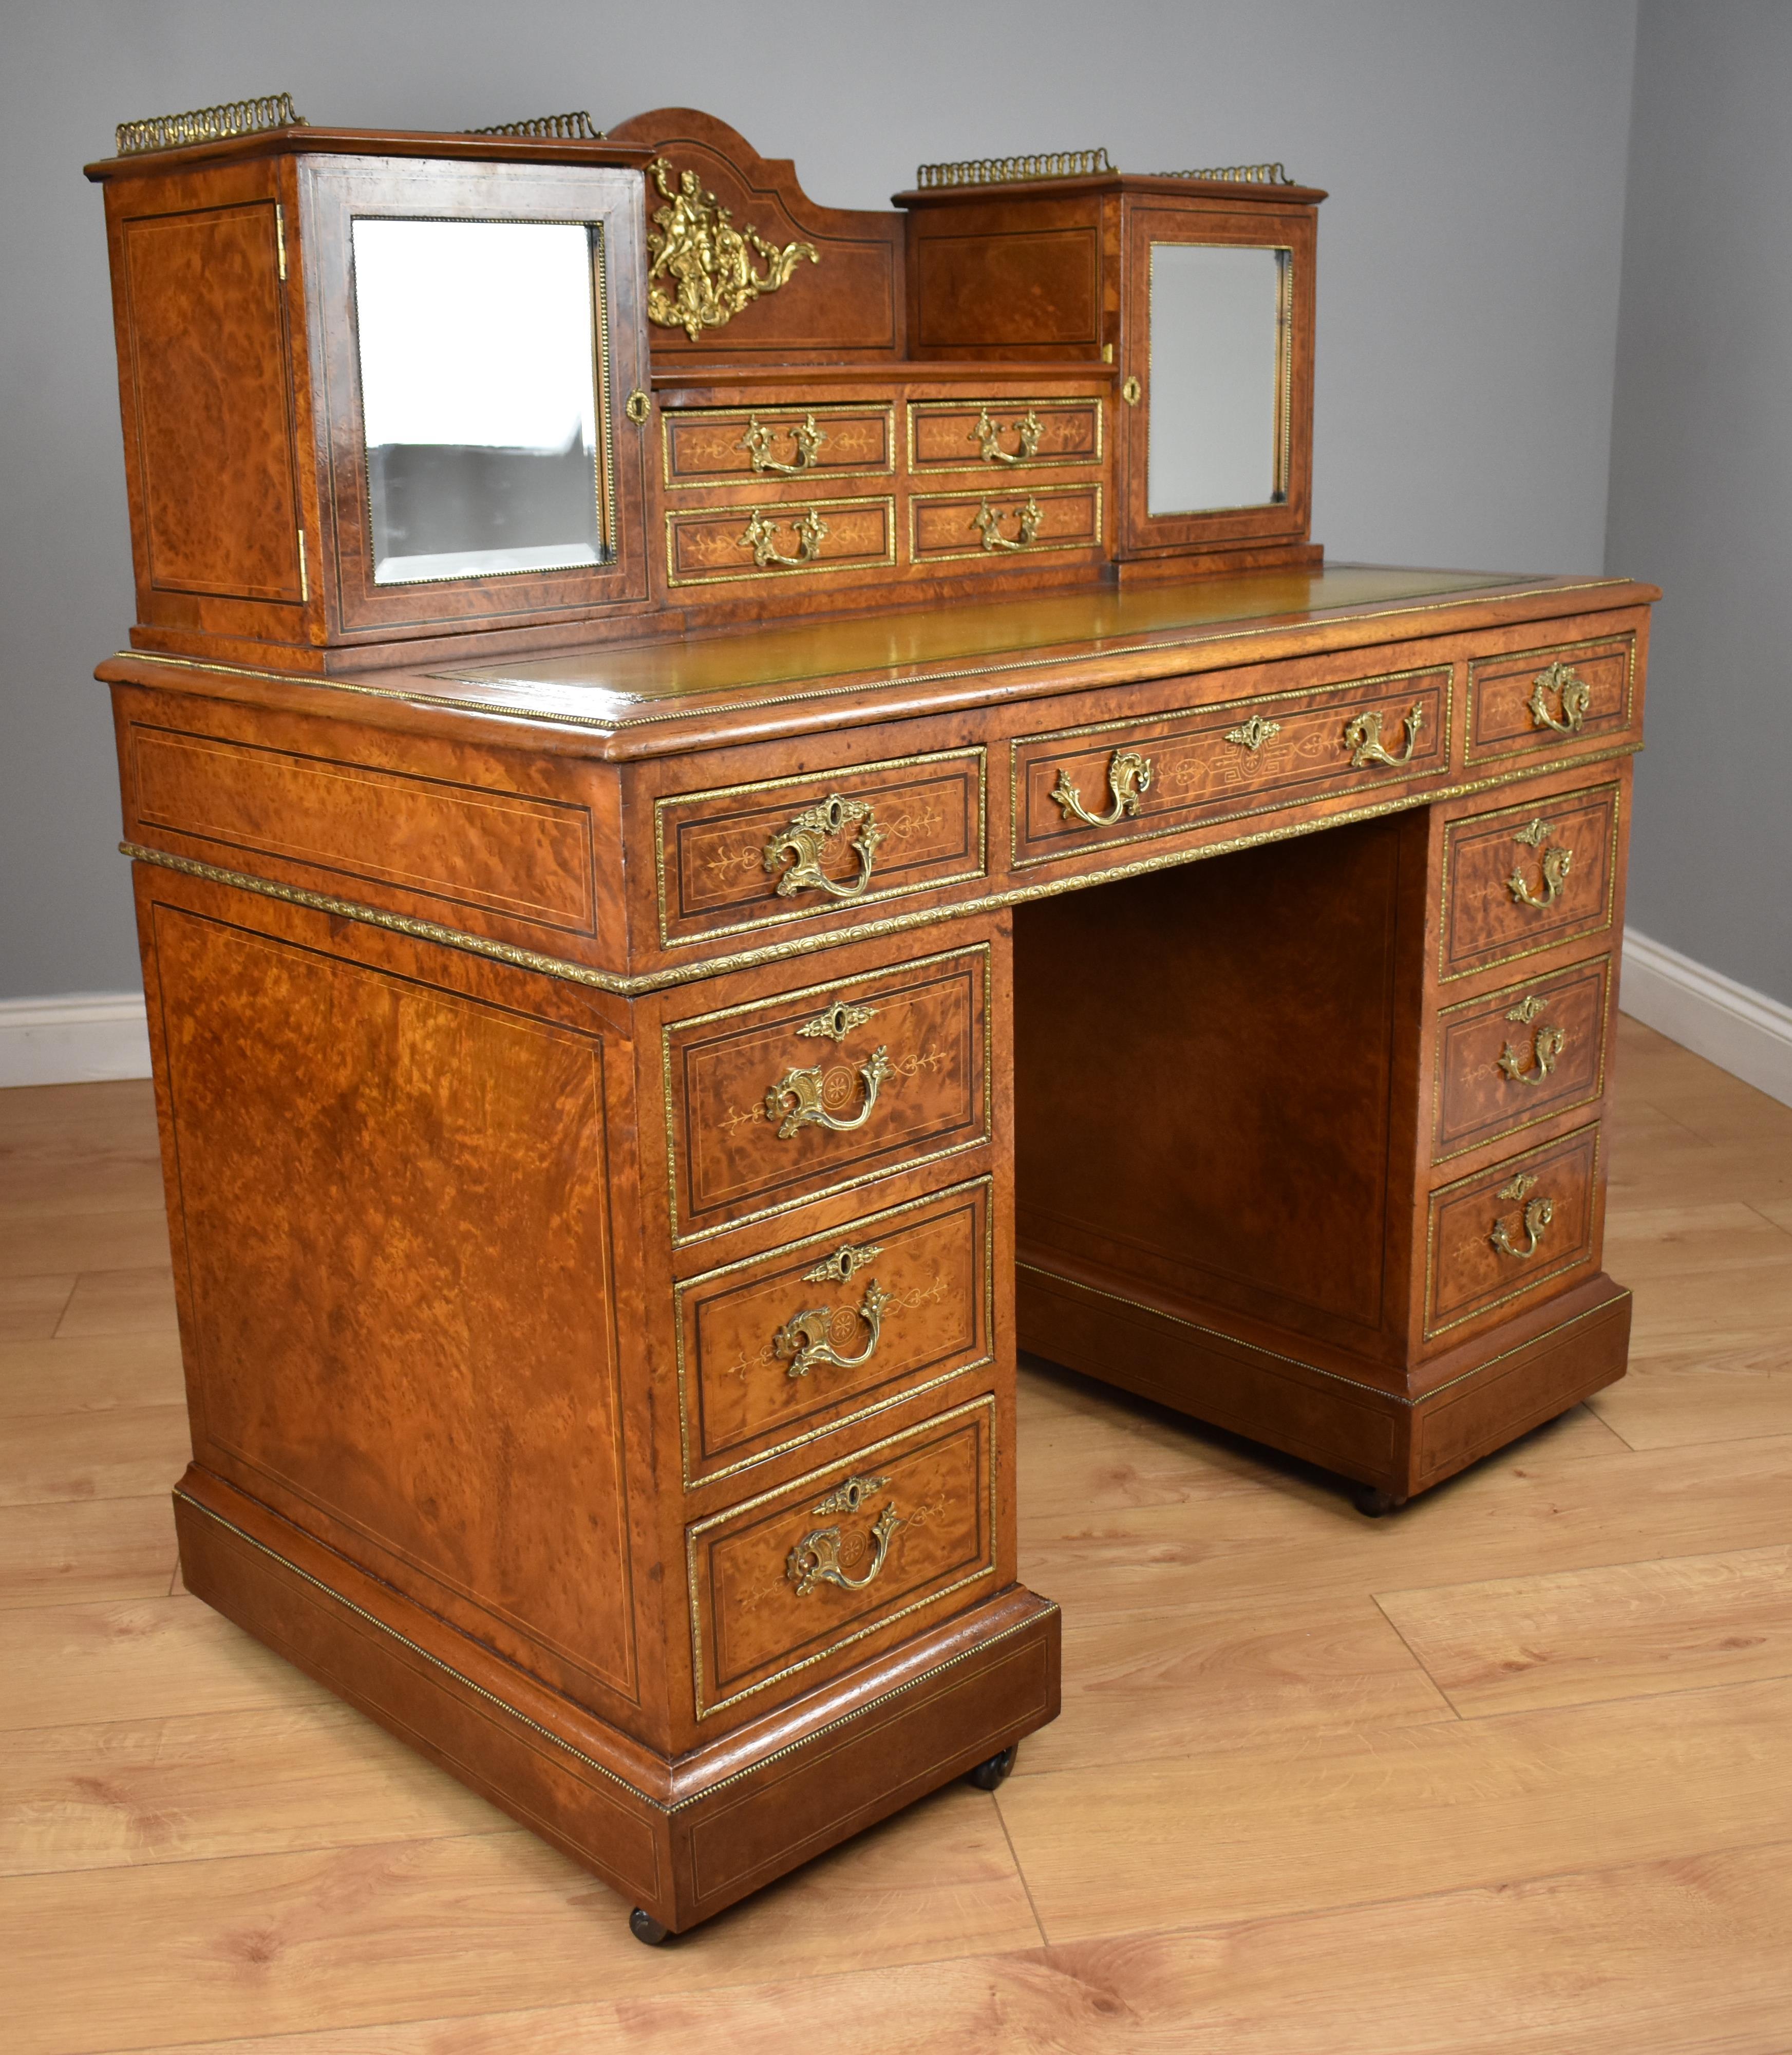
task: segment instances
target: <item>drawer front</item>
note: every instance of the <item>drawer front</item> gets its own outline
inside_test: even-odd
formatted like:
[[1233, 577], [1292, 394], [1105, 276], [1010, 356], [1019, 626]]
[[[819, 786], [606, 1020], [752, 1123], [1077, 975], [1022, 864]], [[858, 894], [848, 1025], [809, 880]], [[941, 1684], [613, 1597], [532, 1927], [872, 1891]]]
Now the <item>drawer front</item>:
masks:
[[894, 565], [896, 531], [893, 499], [884, 495], [841, 499], [789, 499], [672, 511], [665, 515], [668, 581], [675, 587], [840, 573]]
[[1593, 1262], [1599, 1166], [1599, 1129], [1597, 1123], [1433, 1193], [1430, 1200], [1427, 1258], [1427, 1335], [1436, 1336], [1531, 1294]]
[[1450, 822], [1444, 830], [1443, 918], [1440, 922], [1440, 976], [1447, 980], [1610, 929], [1614, 911], [1621, 813], [1621, 786], [1615, 781]]
[[1153, 839], [1203, 823], [1274, 811], [1296, 803], [1361, 793], [1370, 803], [1390, 785], [1448, 773], [1451, 668], [1376, 676], [1299, 694], [1262, 695], [1156, 721], [1108, 724], [1023, 738], [1012, 745], [1014, 862], [1018, 867], [1057, 859], [1093, 846]]
[[1437, 1023], [1434, 1097], [1433, 1161], [1441, 1161], [1597, 1099], [1604, 1088], [1610, 984], [1610, 958], [1604, 956], [1560, 972], [1483, 996], [1441, 1012]]
[[661, 799], [656, 804], [656, 852], [660, 942], [666, 946], [838, 913], [851, 905], [939, 888], [986, 875], [985, 755], [979, 747], [852, 767], [836, 775], [767, 780]]
[[994, 1398], [987, 1395], [784, 1487], [689, 1527], [686, 1532], [697, 1718], [703, 1718], [827, 1660], [896, 1621], [927, 1610], [951, 1611], [952, 1595], [994, 1574]]
[[1467, 670], [1466, 760], [1470, 765], [1514, 757], [1558, 755], [1577, 747], [1608, 747], [1635, 736], [1636, 637], [1625, 636], [1471, 661]]
[[908, 408], [908, 466], [912, 473], [967, 469], [996, 475], [1057, 466], [1099, 463], [1103, 454], [1103, 404], [1098, 396], [1062, 399], [991, 398], [986, 400], [911, 402]]
[[675, 1291], [683, 1477], [687, 1485], [727, 1476], [837, 1428], [845, 1428], [990, 1360], [994, 1324], [993, 1209], [987, 1177], [908, 1206], [890, 1210], [677, 1285]]
[[983, 489], [946, 494], [914, 494], [909, 499], [911, 562], [917, 565], [947, 562], [1010, 567], [1032, 558], [1080, 551], [1099, 556], [1102, 546], [1102, 487], [1095, 480], [1073, 485], [1027, 487], [992, 479]]
[[661, 411], [663, 474], [668, 488], [676, 491], [699, 485], [791, 482], [799, 488], [805, 479], [893, 475], [896, 467], [895, 407], [887, 404], [667, 409]]
[[987, 944], [839, 984], [817, 986], [672, 1024], [663, 1031], [674, 1240], [695, 1240], [984, 1142], [990, 1134], [991, 1090], [987, 1029], [991, 965]]

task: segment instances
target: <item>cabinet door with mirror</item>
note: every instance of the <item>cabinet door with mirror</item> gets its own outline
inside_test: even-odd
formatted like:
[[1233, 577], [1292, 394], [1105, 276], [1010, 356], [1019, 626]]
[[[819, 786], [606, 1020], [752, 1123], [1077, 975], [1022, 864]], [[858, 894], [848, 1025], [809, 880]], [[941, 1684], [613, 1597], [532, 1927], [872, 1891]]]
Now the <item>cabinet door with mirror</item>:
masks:
[[1127, 208], [1121, 425], [1127, 444], [1120, 533], [1123, 554], [1284, 543], [1307, 534], [1310, 499], [1314, 234], [1312, 212], [1132, 201]]
[[640, 178], [611, 168], [479, 166], [316, 156], [302, 164], [305, 246], [318, 274], [319, 436], [325, 441], [340, 625], [347, 632], [551, 619], [646, 595], [640, 439], [628, 413], [628, 396], [647, 383], [637, 282], [642, 230]]

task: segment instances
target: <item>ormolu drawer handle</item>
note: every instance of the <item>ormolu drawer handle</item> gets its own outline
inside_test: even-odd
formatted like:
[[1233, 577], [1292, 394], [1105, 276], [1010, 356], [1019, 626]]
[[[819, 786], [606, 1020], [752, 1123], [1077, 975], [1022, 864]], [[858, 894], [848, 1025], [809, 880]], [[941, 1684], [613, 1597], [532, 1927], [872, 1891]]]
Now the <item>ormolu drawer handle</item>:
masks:
[[1009, 510], [1018, 521], [1017, 538], [1011, 539], [999, 534], [999, 523], [1007, 516], [1001, 511], [992, 508], [987, 499], [983, 501], [972, 523], [980, 532], [984, 551], [1021, 550], [1035, 541], [1043, 522], [1043, 514], [1036, 500], [1030, 495], [1024, 504]]
[[1120, 751], [1113, 755], [1106, 777], [1113, 801], [1109, 811], [1097, 816], [1085, 809], [1065, 769], [1061, 768], [1050, 796], [1060, 807], [1065, 818], [1091, 826], [1106, 826], [1140, 812], [1142, 795], [1150, 789], [1154, 771], [1153, 761], [1132, 751]]
[[1383, 716], [1380, 710], [1370, 710], [1353, 716], [1347, 722], [1344, 732], [1344, 746], [1352, 751], [1351, 767], [1362, 768], [1375, 766], [1402, 766], [1412, 761], [1424, 718], [1423, 703], [1415, 702], [1403, 719], [1406, 738], [1404, 752], [1397, 755], [1389, 751], [1381, 740]]
[[751, 509], [747, 527], [738, 539], [742, 546], [751, 549], [755, 566], [762, 569], [777, 566], [797, 567], [819, 558], [821, 542], [829, 531], [817, 509], [812, 507], [802, 517], [794, 523], [798, 552], [794, 557], [781, 554], [775, 547], [778, 523], [767, 521], [758, 509]]
[[829, 439], [810, 413], [801, 424], [790, 428], [795, 461], [787, 463], [774, 460], [770, 456], [775, 430], [760, 424], [756, 416], [750, 416], [749, 428], [736, 447], [749, 454], [751, 469], [757, 474], [796, 475], [813, 466], [821, 446]]
[[[776, 883], [776, 896], [789, 897], [812, 886], [837, 899], [859, 897], [868, 886], [876, 851], [885, 835], [876, 824], [870, 803], [832, 795], [800, 814], [764, 846], [763, 867], [774, 873], [786, 857], [791, 859]], [[821, 868], [821, 856], [827, 842], [843, 834], [849, 826], [857, 828], [850, 845], [859, 864], [857, 881], [843, 885], [828, 877]]]
[[880, 1085], [891, 1071], [885, 1047], [879, 1047], [857, 1071], [864, 1089], [864, 1101], [856, 1117], [841, 1119], [829, 1111], [825, 1103], [825, 1078], [821, 1068], [791, 1069], [768, 1091], [765, 1102], [767, 1119], [777, 1122], [778, 1139], [792, 1139], [805, 1125], [814, 1124], [833, 1132], [848, 1132], [864, 1126], [876, 1105]]
[[871, 1361], [880, 1344], [882, 1319], [894, 1296], [870, 1280], [857, 1312], [869, 1336], [860, 1354], [849, 1356], [838, 1353], [829, 1340], [835, 1312], [832, 1307], [807, 1309], [793, 1316], [774, 1336], [773, 1348], [778, 1358], [790, 1358], [787, 1376], [793, 1379], [805, 1376], [815, 1367], [829, 1366], [856, 1369]]
[[1510, 1237], [1504, 1217], [1496, 1217], [1490, 1237], [1492, 1247], [1502, 1254], [1523, 1260], [1534, 1255], [1553, 1219], [1553, 1201], [1547, 1197], [1528, 1197], [1537, 1181], [1534, 1176], [1522, 1173], [1499, 1190], [1499, 1199], [1522, 1202], [1522, 1229], [1527, 1240], [1522, 1247]]
[[[1579, 734], [1590, 703], [1591, 687], [1570, 667], [1557, 660], [1535, 678], [1527, 704], [1535, 728], [1552, 730], [1564, 734]], [[1560, 714], [1550, 713], [1546, 696], [1553, 692], [1557, 696]]]
[[989, 462], [1012, 464], [1036, 457], [1043, 425], [1030, 407], [1026, 415], [1012, 424], [1018, 439], [1018, 450], [1011, 453], [1000, 448], [998, 439], [1002, 431], [1000, 424], [994, 420], [987, 407], [983, 408], [971, 438], [978, 441], [981, 459]]
[[[862, 1577], [851, 1578], [841, 1566], [845, 1543], [838, 1525], [813, 1530], [791, 1549], [787, 1558], [786, 1574], [801, 1598], [824, 1583], [849, 1591], [861, 1591], [873, 1583], [884, 1565], [892, 1536], [904, 1521], [892, 1505], [885, 1507], [868, 1532], [872, 1562]], [[857, 1512], [864, 1501], [877, 1493], [888, 1480], [880, 1477], [853, 1477], [830, 1494], [813, 1509], [817, 1513], [836, 1511]]]
[[[1531, 1050], [1528, 1058], [1509, 1041], [1504, 1046], [1497, 1063], [1507, 1079], [1535, 1085], [1548, 1075], [1566, 1047], [1567, 1032], [1558, 1025], [1534, 1029]], [[1506, 1020], [1530, 1027], [1546, 1009], [1548, 1001], [1529, 995], [1506, 1015]]]
[[1535, 909], [1546, 909], [1554, 905], [1570, 873], [1573, 850], [1565, 846], [1545, 846], [1551, 830], [1550, 825], [1539, 818], [1530, 822], [1513, 838], [1519, 846], [1540, 850], [1541, 895], [1533, 893], [1520, 865], [1506, 882], [1509, 893], [1516, 902]]

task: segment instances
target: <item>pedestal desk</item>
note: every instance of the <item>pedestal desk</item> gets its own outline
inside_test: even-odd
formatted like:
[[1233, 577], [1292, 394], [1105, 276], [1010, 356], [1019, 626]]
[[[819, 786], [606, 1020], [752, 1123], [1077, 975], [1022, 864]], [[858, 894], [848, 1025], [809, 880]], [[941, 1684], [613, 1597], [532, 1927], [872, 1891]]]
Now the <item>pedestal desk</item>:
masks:
[[[132, 649], [108, 661], [144, 970], [195, 1458], [175, 1498], [188, 1588], [615, 1885], [645, 1939], [687, 1927], [962, 1772], [993, 1783], [1057, 1705], [1057, 1614], [1015, 1570], [1013, 1406], [1016, 1344], [1338, 1471], [1375, 1511], [1410, 1498], [1623, 1373], [1629, 1300], [1601, 1269], [1604, 1102], [1650, 589], [1632, 582], [1326, 566], [1305, 537], [1313, 194], [1042, 174], [884, 218], [820, 210], [722, 125], [674, 109], [602, 138], [360, 138], [275, 124], [106, 164], [140, 611]], [[601, 534], [447, 569], [415, 440], [375, 437], [366, 200], [377, 187], [389, 214], [603, 222], [595, 426]], [[1164, 208], [1277, 213], [1278, 455], [1262, 506], [1166, 519], [1144, 484], [1136, 312], [1117, 288], [1090, 337], [954, 345], [996, 259], [962, 254], [1006, 204], [1046, 209], [1016, 262], [1088, 216], [1117, 278]], [[884, 253], [890, 337], [822, 334], [852, 293], [770, 335], [777, 361], [705, 360], [703, 279], [660, 259], [711, 180], [762, 218], [782, 206], [752, 314], [796, 304], [809, 247], [820, 276]], [[359, 262], [360, 360], [330, 324]], [[989, 479], [1037, 466], [1018, 513]], [[817, 497], [825, 446], [857, 471]]]

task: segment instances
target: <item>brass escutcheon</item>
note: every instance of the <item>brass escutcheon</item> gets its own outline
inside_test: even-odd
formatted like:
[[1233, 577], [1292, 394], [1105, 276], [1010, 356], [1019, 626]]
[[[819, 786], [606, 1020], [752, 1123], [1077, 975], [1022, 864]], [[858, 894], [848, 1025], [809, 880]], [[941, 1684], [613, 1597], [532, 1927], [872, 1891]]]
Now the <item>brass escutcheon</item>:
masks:
[[625, 403], [624, 410], [628, 420], [638, 425], [644, 424], [648, 418], [651, 408], [651, 400], [647, 391], [637, 389], [631, 392]]
[[[1580, 733], [1590, 704], [1591, 688], [1571, 667], [1558, 659], [1534, 679], [1527, 706], [1532, 716], [1534, 728], [1567, 734]], [[1551, 714], [1546, 700], [1551, 692], [1557, 696], [1560, 713]]]
[[1401, 767], [1412, 761], [1424, 719], [1423, 702], [1415, 702], [1402, 720], [1406, 737], [1404, 752], [1397, 755], [1390, 752], [1381, 740], [1383, 716], [1380, 710], [1373, 709], [1353, 716], [1345, 724], [1342, 745], [1351, 752], [1351, 767], [1361, 768], [1380, 766]]
[[[876, 851], [885, 835], [876, 824], [870, 803], [845, 799], [836, 793], [801, 813], [766, 844], [762, 858], [766, 871], [775, 873], [787, 857], [790, 860], [774, 886], [777, 897], [790, 897], [805, 889], [818, 889], [831, 897], [846, 899], [861, 896], [869, 885]], [[850, 845], [859, 866], [857, 882], [844, 885], [828, 877], [821, 867], [821, 854], [827, 843], [841, 835], [849, 827], [856, 829]]]
[[[766, 1094], [765, 1105], [767, 1120], [778, 1122], [778, 1139], [792, 1139], [805, 1126], [813, 1124], [834, 1132], [849, 1132], [866, 1124], [876, 1102], [880, 1086], [891, 1072], [886, 1047], [880, 1046], [857, 1071], [863, 1090], [863, 1102], [857, 1115], [847, 1119], [829, 1111], [826, 1104], [828, 1076], [821, 1067], [790, 1069]], [[849, 1075], [841, 1073], [849, 1087]]]
[[1106, 826], [1139, 814], [1143, 795], [1149, 791], [1154, 774], [1154, 761], [1130, 750], [1115, 751], [1108, 768], [1107, 780], [1112, 799], [1111, 808], [1105, 815], [1096, 815], [1085, 810], [1065, 768], [1061, 768], [1050, 795], [1061, 808], [1065, 818], [1091, 826]]
[[1036, 457], [1043, 425], [1033, 408], [1011, 425], [1018, 439], [1018, 449], [1014, 452], [1006, 452], [998, 446], [1002, 428], [984, 406], [969, 439], [977, 441], [983, 460], [1012, 465]]
[[1120, 397], [1128, 406], [1136, 407], [1140, 402], [1143, 395], [1143, 388], [1136, 376], [1128, 376], [1120, 385]]
[[1280, 722], [1266, 720], [1254, 713], [1246, 722], [1227, 732], [1224, 738], [1227, 743], [1243, 747], [1254, 755], [1263, 744], [1282, 732]]
[[788, 1378], [800, 1379], [821, 1365], [855, 1369], [871, 1361], [880, 1342], [882, 1319], [894, 1297], [874, 1280], [869, 1280], [857, 1311], [868, 1335], [864, 1347], [857, 1355], [844, 1355], [830, 1342], [836, 1312], [832, 1306], [804, 1309], [783, 1324], [773, 1339], [773, 1350], [778, 1359], [789, 1359]]

